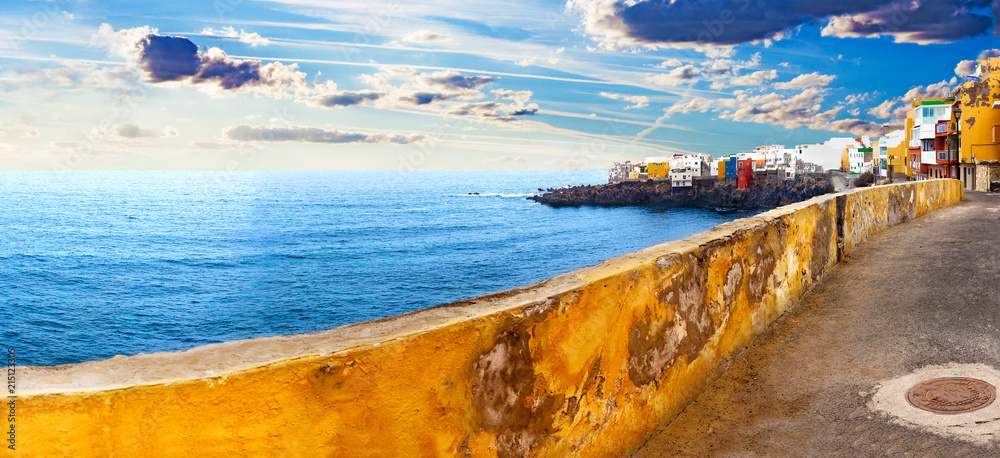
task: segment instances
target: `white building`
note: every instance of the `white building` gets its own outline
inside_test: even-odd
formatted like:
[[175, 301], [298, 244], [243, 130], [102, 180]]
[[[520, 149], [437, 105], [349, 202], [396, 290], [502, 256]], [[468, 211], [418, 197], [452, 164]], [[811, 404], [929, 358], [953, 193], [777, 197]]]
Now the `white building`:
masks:
[[624, 163], [615, 162], [612, 167], [609, 171], [609, 183], [616, 183], [624, 181], [629, 177], [629, 173], [632, 169], [631, 161], [627, 161], [623, 164]]
[[845, 137], [840, 138], [836, 137], [825, 142], [818, 144], [797, 145], [794, 150], [795, 154], [795, 159], [802, 162], [808, 162], [820, 165], [823, 170], [840, 169], [842, 164], [842, 155], [845, 148], [851, 145], [857, 145], [855, 138]]
[[850, 172], [858, 174], [872, 171], [873, 165], [873, 152], [865, 152], [860, 148], [850, 148], [848, 152], [849, 168]]
[[711, 169], [712, 156], [705, 154], [686, 154], [684, 155], [676, 155], [669, 160], [670, 168], [671, 171], [678, 170], [687, 170], [691, 174], [697, 176], [710, 175]]
[[675, 170], [672, 166], [668, 173], [672, 188], [692, 187], [693, 183], [693, 173], [687, 169], [681, 169]]

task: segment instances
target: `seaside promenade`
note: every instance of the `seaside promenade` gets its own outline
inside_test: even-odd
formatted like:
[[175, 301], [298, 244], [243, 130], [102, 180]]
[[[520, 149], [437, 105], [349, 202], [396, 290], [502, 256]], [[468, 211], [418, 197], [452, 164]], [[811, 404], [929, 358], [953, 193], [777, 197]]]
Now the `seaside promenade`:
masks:
[[[981, 411], [957, 415], [932, 414], [907, 405], [900, 390], [929, 377], [947, 375], [975, 376], [995, 384], [1000, 360], [1000, 244], [995, 237], [1000, 224], [1000, 195], [967, 192], [965, 201], [879, 233], [837, 265], [793, 307], [731, 363], [730, 367], [673, 421], [658, 430], [633, 456], [999, 456], [1000, 426], [997, 403]], [[877, 409], [893, 401], [888, 414]]]

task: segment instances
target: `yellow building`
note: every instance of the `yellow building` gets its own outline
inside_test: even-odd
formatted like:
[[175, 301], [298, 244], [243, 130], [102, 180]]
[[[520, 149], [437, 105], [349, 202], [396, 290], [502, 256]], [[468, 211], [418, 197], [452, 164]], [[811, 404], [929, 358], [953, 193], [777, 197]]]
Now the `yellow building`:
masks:
[[961, 103], [956, 104], [958, 122], [959, 148], [958, 155], [960, 178], [967, 188], [988, 191], [991, 182], [1000, 180], [1000, 113], [1000, 106], [992, 88], [1000, 87], [1000, 58], [990, 58], [979, 63], [976, 74], [980, 80], [963, 82], [957, 97]]
[[1000, 125], [1000, 106], [994, 107], [996, 100], [991, 87], [1000, 87], [1000, 58], [991, 58], [980, 63], [979, 70], [980, 82], [968, 81], [961, 86], [961, 119], [959, 129], [961, 135], [960, 162], [975, 163], [987, 161], [1000, 161], [1000, 144], [997, 143], [1000, 138], [994, 138], [995, 126]]
[[649, 179], [664, 179], [668, 177], [670, 166], [666, 161], [661, 163], [651, 163], [647, 164], [647, 171]]
[[890, 142], [886, 145], [887, 157], [887, 171], [890, 175], [898, 173], [906, 174], [908, 170], [907, 164], [908, 148], [908, 132], [912, 129], [904, 129], [902, 132], [902, 140], [895, 145]]
[[[904, 129], [905, 134], [902, 151], [903, 156], [904, 168], [907, 177], [911, 178], [914, 176], [915, 172], [911, 166], [913, 163], [913, 156], [911, 158], [910, 145], [913, 140], [913, 128], [915, 123], [913, 110], [909, 110], [906, 119]], [[916, 160], [920, 160], [918, 156]]]
[[841, 166], [841, 172], [850, 172], [850, 163], [849, 159], [850, 151], [855, 148], [850, 145], [842, 149]]

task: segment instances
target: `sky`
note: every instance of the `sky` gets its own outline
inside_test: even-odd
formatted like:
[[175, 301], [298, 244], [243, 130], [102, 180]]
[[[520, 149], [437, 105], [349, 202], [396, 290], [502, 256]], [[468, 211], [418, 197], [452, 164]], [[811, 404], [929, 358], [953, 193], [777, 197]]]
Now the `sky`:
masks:
[[598, 170], [620, 161], [679, 153], [729, 154], [764, 145], [819, 143], [836, 136], [879, 135], [884, 125], [899, 124], [910, 98], [947, 96], [974, 68], [976, 59], [998, 55], [1000, 0], [841, 0], [836, 2], [781, 0], [603, 0], [533, 1], [233, 0], [142, 2], [92, 0], [0, 2], [0, 170]]

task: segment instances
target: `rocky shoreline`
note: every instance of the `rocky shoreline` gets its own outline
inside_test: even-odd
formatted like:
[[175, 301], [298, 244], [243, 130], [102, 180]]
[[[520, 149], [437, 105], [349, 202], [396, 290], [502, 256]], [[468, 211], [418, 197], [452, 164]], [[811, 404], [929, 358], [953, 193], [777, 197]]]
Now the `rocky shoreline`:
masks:
[[693, 187], [674, 191], [668, 182], [657, 181], [623, 182], [614, 184], [579, 186], [552, 190], [544, 194], [527, 198], [542, 204], [554, 207], [580, 206], [584, 205], [611, 206], [666, 204], [706, 207], [730, 207], [753, 208], [782, 206], [831, 192], [835, 189], [829, 174], [816, 174], [774, 184], [752, 183], [749, 189], [739, 190], [735, 183], [714, 179], [698, 180]]

